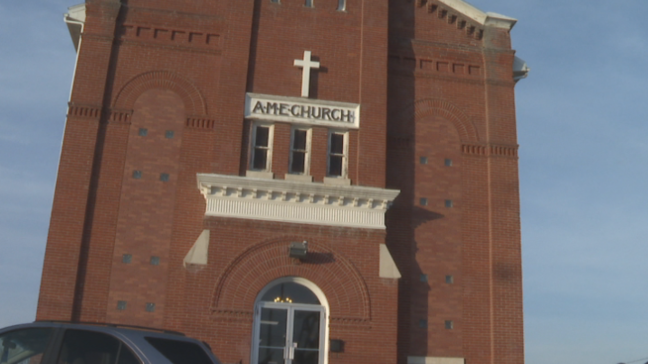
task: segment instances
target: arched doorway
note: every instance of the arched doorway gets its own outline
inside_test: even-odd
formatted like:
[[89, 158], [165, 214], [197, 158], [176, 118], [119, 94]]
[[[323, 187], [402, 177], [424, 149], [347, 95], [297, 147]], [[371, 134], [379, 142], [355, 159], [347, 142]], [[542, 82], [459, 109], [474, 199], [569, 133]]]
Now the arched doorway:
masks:
[[322, 291], [315, 285], [306, 279], [295, 277], [287, 277], [272, 282], [261, 291], [256, 300], [251, 360], [251, 364], [322, 364], [326, 362], [327, 325], [328, 319], [327, 308], [328, 304]]

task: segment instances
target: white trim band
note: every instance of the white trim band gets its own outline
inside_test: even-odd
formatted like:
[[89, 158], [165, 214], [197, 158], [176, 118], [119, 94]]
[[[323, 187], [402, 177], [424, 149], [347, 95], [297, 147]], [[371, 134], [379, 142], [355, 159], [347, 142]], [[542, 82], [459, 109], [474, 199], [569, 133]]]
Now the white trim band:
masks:
[[198, 186], [206, 200], [206, 216], [214, 216], [296, 223], [374, 229], [385, 229], [384, 214], [400, 191], [367, 187], [326, 185], [322, 184], [280, 180], [267, 180], [215, 174], [197, 174]]
[[518, 20], [507, 16], [492, 12], [484, 12], [481, 10], [462, 0], [438, 0], [442, 3], [452, 8], [482, 25], [506, 29], [512, 29]]

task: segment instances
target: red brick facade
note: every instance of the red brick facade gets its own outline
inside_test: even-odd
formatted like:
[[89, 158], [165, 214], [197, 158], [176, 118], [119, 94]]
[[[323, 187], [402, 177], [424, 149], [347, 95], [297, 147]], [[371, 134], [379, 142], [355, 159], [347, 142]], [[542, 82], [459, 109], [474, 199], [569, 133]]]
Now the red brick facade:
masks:
[[[327, 354], [328, 363], [419, 363], [518, 364], [524, 362], [517, 146], [514, 103], [513, 54], [509, 41], [512, 21], [465, 13], [460, 0], [314, 0], [310, 8], [306, 0], [243, 0], [179, 1], [151, 0], [87, 0], [82, 38], [64, 138], [38, 306], [38, 319], [122, 323], [179, 330], [208, 342], [224, 363], [250, 363], [255, 305], [260, 290], [280, 277], [302, 277], [318, 286], [328, 300], [328, 338], [344, 340], [344, 352]], [[246, 93], [300, 98], [302, 71], [292, 63], [302, 58], [309, 49], [322, 66], [310, 76], [310, 99], [361, 105], [360, 127], [347, 129], [346, 177], [351, 183], [339, 189], [354, 194], [354, 187], [401, 190], [384, 217], [386, 228], [365, 228], [323, 223], [282, 222], [206, 214], [205, 192], [196, 187], [198, 174], [245, 177], [250, 168], [253, 121], [244, 116]], [[310, 184], [326, 185], [331, 127], [312, 123], [310, 127]], [[274, 180], [283, 181], [291, 171], [291, 128], [300, 123], [278, 122], [273, 124], [271, 171]], [[210, 232], [208, 264], [196, 266], [182, 262], [203, 229]], [[402, 277], [383, 277], [379, 245], [386, 244]], [[289, 258], [286, 247], [294, 241], [309, 241], [307, 258]], [[320, 206], [334, 203], [312, 195], [294, 197]], [[373, 197], [352, 201], [353, 206], [374, 203]]]

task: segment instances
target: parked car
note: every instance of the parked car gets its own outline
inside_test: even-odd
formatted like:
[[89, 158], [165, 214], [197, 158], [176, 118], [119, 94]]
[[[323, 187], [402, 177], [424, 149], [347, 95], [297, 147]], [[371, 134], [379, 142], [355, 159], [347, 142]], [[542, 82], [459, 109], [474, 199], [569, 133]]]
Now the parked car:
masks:
[[11, 326], [0, 330], [0, 364], [221, 364], [207, 344], [185, 336], [181, 333], [140, 327], [105, 324], [87, 324], [38, 321], [33, 323]]

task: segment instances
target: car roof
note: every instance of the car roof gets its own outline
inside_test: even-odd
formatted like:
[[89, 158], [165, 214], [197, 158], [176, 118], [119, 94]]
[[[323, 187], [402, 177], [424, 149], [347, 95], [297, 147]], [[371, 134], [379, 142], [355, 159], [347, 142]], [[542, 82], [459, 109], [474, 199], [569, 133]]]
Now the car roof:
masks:
[[36, 321], [33, 323], [24, 325], [45, 324], [53, 324], [57, 327], [78, 328], [82, 328], [86, 329], [91, 328], [96, 329], [92, 331], [107, 332], [120, 332], [137, 335], [142, 334], [149, 335], [155, 333], [163, 334], [163, 336], [174, 335], [174, 337], [186, 337], [183, 333], [176, 331], [155, 328], [122, 324], [87, 322], [79, 322], [53, 321], [45, 320], [43, 321]]

